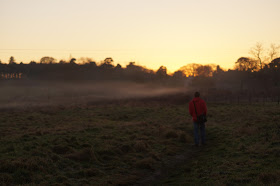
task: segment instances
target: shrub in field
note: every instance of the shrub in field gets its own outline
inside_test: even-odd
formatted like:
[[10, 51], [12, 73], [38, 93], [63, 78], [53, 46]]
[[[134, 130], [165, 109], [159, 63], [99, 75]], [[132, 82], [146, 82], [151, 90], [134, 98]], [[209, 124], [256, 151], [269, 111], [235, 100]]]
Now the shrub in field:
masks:
[[257, 127], [255, 126], [251, 126], [246, 125], [239, 127], [236, 131], [236, 135], [240, 136], [241, 135], [247, 135], [245, 136], [250, 135], [248, 136], [253, 135], [254, 135], [258, 133], [259, 131]]
[[69, 154], [68, 153], [65, 157], [75, 161], [97, 161], [97, 159], [94, 152], [92, 148], [86, 148], [84, 149], [80, 150], [82, 151], [77, 151], [73, 153]]
[[154, 159], [158, 161], [162, 160], [161, 159], [159, 154], [154, 152], [150, 152], [149, 155]]
[[72, 152], [73, 152], [73, 148], [72, 150], [69, 146], [63, 145], [57, 145], [53, 147], [52, 150], [54, 153], [59, 154], [66, 154]]
[[98, 169], [96, 168], [89, 168], [82, 170], [78, 170], [77, 172], [73, 173], [72, 177], [74, 178], [87, 177], [85, 178], [92, 177], [100, 175], [103, 175], [104, 173]]
[[100, 149], [96, 152], [99, 158], [105, 161], [112, 160], [116, 158], [117, 156], [117, 154], [122, 154], [121, 150], [117, 149], [119, 148], [114, 148], [109, 146], [105, 146], [107, 147], [102, 147], [104, 148]]
[[2, 184], [5, 185], [7, 184], [8, 186], [11, 182], [12, 184], [13, 179], [11, 175], [6, 173], [4, 173], [0, 175], [0, 179]]
[[271, 184], [280, 183], [280, 172], [278, 171], [276, 172], [264, 172], [260, 174], [259, 175], [258, 180], [264, 184]]
[[146, 143], [142, 141], [136, 141], [135, 145], [134, 143], [134, 148], [136, 152], [147, 152], [149, 148], [149, 145]]
[[135, 166], [142, 169], [152, 169], [153, 171], [154, 167], [155, 161], [153, 158], [149, 157], [150, 158], [147, 158], [140, 160], [135, 163]]
[[13, 182], [16, 184], [27, 184], [31, 182], [32, 181], [32, 177], [31, 172], [28, 171], [24, 169], [17, 169], [13, 174]]
[[178, 136], [177, 132], [172, 130], [167, 132], [166, 131], [165, 138], [169, 139], [170, 138], [177, 138]]
[[191, 141], [191, 137], [190, 136], [185, 134], [186, 133], [181, 133], [179, 137], [179, 141], [183, 143], [186, 143]]
[[127, 153], [131, 151], [132, 149], [132, 147], [130, 145], [126, 144], [125, 144], [121, 146], [120, 149], [123, 153]]
[[170, 147], [165, 149], [165, 154], [170, 155], [174, 155], [178, 152], [178, 148], [174, 146], [170, 146]]

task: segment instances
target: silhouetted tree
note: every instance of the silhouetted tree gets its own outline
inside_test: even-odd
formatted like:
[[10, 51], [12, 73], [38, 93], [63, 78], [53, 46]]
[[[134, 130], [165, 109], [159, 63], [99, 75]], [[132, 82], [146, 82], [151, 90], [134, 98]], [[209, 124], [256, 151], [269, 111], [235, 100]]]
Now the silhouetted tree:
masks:
[[103, 69], [112, 69], [114, 67], [113, 64], [113, 59], [111, 58], [108, 58], [104, 59], [105, 60], [101, 63], [100, 67]]
[[258, 62], [256, 60], [246, 57], [240, 57], [235, 63], [235, 69], [237, 69], [239, 71], [251, 71], [249, 72], [257, 71], [258, 69]]
[[157, 70], [156, 75], [161, 78], [167, 77], [167, 68], [164, 66], [162, 66]]
[[271, 77], [273, 81], [275, 86], [279, 86], [280, 84], [280, 58], [277, 58], [273, 60], [269, 65], [270, 69], [269, 67], [269, 74]]
[[269, 53], [270, 61], [271, 61], [278, 57], [280, 46], [280, 45], [272, 44], [271, 43]]
[[262, 55], [264, 55], [264, 51], [263, 44], [258, 42], [255, 46], [251, 48], [250, 52], [253, 56], [254, 57], [258, 60], [259, 64], [259, 68], [262, 69], [264, 65], [263, 62], [264, 64], [264, 59], [263, 61], [264, 56]]
[[272, 61], [269, 65], [271, 69], [280, 70], [280, 58], [277, 58], [273, 60]]
[[76, 58], [71, 58], [69, 63], [72, 64], [76, 64]]
[[151, 81], [152, 78], [153, 80], [154, 73], [153, 71], [146, 68], [142, 66], [134, 64], [136, 63], [134, 62], [129, 62], [129, 63], [124, 70], [124, 78], [126, 79], [130, 79], [134, 81], [140, 82]]
[[15, 60], [15, 59], [12, 55], [9, 60], [9, 64], [11, 65], [16, 63]]
[[107, 65], [109, 65], [113, 66], [113, 64], [114, 60], [110, 57], [108, 58], [106, 58], [103, 63]]
[[117, 70], [122, 69], [122, 66], [120, 64], [116, 64], [118, 65], [114, 68]]
[[41, 64], [52, 64], [56, 62], [56, 59], [52, 58], [54, 57], [44, 56], [46, 57], [42, 57], [40, 61]]
[[213, 72], [213, 70], [212, 66], [208, 65], [202, 65], [196, 68], [196, 74], [199, 76], [208, 77], [212, 76]]
[[217, 65], [216, 68], [216, 72], [219, 74], [225, 71], [219, 66], [221, 65]]
[[65, 60], [61, 60], [60, 59], [59, 64], [65, 64], [67, 62]]
[[184, 66], [179, 69], [180, 70], [185, 73], [187, 77], [193, 76], [192, 77], [198, 76], [197, 75], [197, 71], [196, 69], [200, 66], [201, 66], [200, 64], [192, 63], [190, 64], [188, 64]]
[[96, 63], [92, 58], [86, 57], [82, 57], [77, 60], [79, 64], [88, 64], [94, 62], [96, 65]]
[[179, 70], [177, 72], [176, 70], [173, 74], [173, 77], [177, 79], [181, 79], [186, 77], [186, 75], [182, 72], [184, 71]]
[[91, 67], [96, 67], [97, 66], [96, 63], [97, 62], [91, 61], [88, 63]]

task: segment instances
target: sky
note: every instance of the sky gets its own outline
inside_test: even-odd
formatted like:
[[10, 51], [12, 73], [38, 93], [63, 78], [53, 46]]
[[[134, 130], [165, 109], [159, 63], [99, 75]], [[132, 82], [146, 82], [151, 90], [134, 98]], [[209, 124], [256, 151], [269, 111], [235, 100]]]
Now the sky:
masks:
[[0, 60], [5, 63], [9, 60], [10, 56], [14, 56], [17, 62], [28, 63], [32, 60], [39, 61], [42, 56], [51, 56], [59, 60], [61, 59], [68, 60], [70, 56], [77, 58], [84, 57], [89, 57], [98, 62], [108, 57], [112, 57], [115, 62], [124, 66], [132, 61], [140, 65], [156, 70], [162, 65], [172, 72], [189, 63], [196, 63], [207, 64], [212, 63], [217, 64], [226, 69], [233, 67], [235, 61], [242, 56], [250, 56], [249, 51], [257, 42], [262, 42], [266, 48], [272, 43], [280, 44], [280, 17], [279, 10], [280, 0], [144, 0], [0, 0]]

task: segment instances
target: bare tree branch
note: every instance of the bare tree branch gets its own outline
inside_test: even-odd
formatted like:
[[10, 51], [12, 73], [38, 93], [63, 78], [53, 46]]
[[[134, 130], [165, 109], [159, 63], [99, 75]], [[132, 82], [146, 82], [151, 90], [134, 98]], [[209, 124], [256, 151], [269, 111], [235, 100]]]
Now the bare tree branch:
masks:
[[264, 51], [263, 44], [258, 42], [254, 47], [252, 47], [249, 53], [253, 55], [258, 61], [259, 63], [260, 69], [262, 69], [264, 65], [263, 62], [263, 57], [264, 59], [263, 55]]
[[276, 58], [277, 58], [279, 53], [280, 45], [275, 45], [277, 44], [272, 43], [270, 46], [269, 54], [270, 60], [271, 61]]

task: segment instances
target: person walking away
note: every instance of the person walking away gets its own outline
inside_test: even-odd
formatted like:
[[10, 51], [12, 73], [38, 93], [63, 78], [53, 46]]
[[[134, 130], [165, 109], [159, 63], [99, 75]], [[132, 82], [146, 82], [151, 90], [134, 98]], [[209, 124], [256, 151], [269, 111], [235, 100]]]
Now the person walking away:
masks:
[[[194, 97], [189, 103], [189, 112], [192, 117], [192, 119], [194, 127], [194, 136], [195, 146], [199, 146], [199, 143], [201, 139], [201, 144], [204, 145], [205, 143], [205, 124], [206, 120], [207, 110], [206, 104], [204, 100], [200, 98], [200, 94], [199, 92], [195, 92]], [[199, 136], [199, 132], [200, 130], [200, 134]]]

